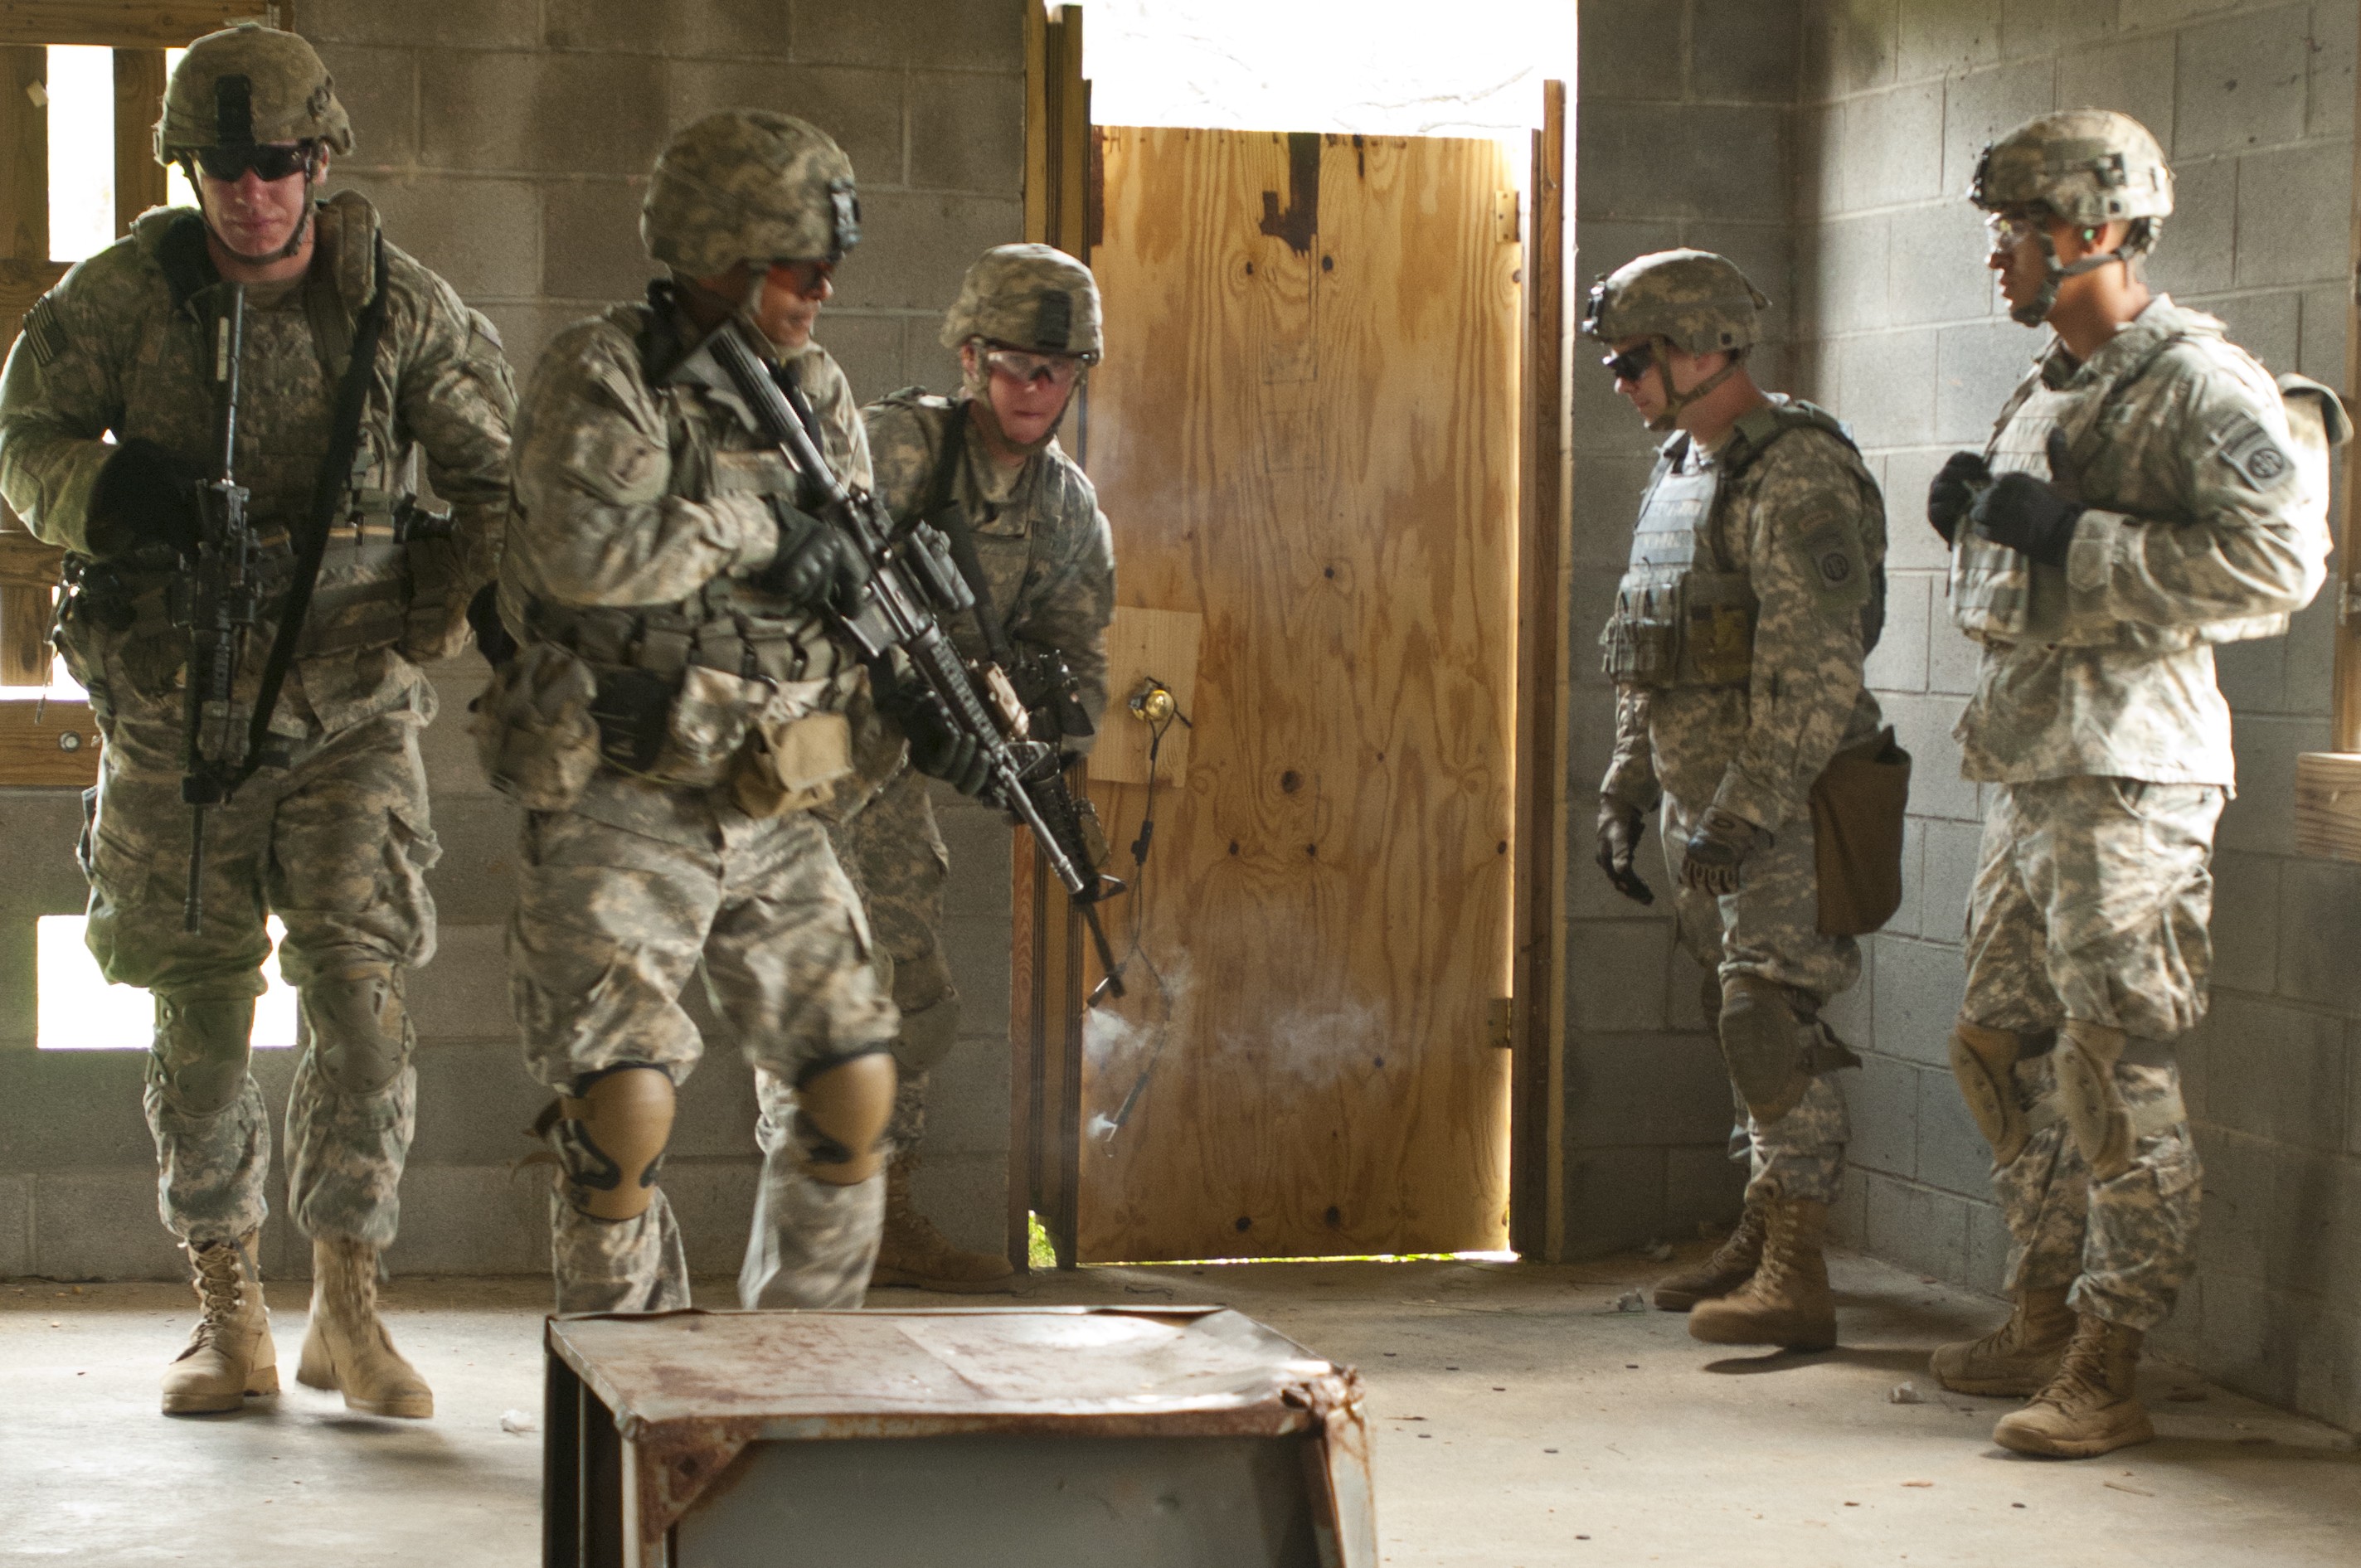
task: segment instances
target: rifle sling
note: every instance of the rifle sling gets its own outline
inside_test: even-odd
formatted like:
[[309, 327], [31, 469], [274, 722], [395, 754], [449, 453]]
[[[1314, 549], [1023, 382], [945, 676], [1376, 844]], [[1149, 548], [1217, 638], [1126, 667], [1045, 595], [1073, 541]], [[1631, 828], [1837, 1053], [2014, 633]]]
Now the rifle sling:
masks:
[[963, 401], [952, 405], [952, 421], [946, 426], [941, 447], [917, 517], [939, 527], [948, 539], [955, 565], [969, 586], [974, 601], [972, 610], [992, 662], [1008, 670], [1014, 655], [999, 619], [963, 506], [955, 502], [953, 493], [960, 460], [965, 446], [967, 404]]
[[263, 763], [269, 726], [309, 609], [335, 513], [351, 487], [353, 465], [377, 353], [389, 307], [383, 236], [377, 236], [373, 258], [373, 292], [357, 323], [350, 356], [338, 386], [331, 439], [316, 480], [310, 528], [297, 540], [293, 575], [264, 668], [249, 729], [246, 754], [232, 786], [248, 780]]

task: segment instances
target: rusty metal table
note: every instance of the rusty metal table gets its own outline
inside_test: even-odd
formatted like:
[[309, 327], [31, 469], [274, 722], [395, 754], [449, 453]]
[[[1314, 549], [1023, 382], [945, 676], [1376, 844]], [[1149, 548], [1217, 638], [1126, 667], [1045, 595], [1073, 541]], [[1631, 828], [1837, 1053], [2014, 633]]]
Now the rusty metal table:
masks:
[[547, 1323], [544, 1551], [548, 1568], [726, 1568], [807, 1563], [883, 1568], [1106, 1563], [1126, 1568], [1376, 1568], [1377, 1551], [1367, 1422], [1357, 1377], [1237, 1312], [1212, 1308], [1022, 1308], [837, 1312], [686, 1312], [556, 1316]]

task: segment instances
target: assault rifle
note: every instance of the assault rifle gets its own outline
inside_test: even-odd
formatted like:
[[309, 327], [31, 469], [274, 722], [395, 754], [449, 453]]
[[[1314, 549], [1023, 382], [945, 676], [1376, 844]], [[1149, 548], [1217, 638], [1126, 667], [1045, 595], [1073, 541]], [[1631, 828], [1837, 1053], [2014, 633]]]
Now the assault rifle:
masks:
[[1067, 786], [1056, 738], [1035, 740], [1027, 707], [998, 664], [962, 660], [943, 628], [945, 619], [967, 611], [975, 602], [939, 531], [919, 520], [898, 527], [874, 497], [850, 489], [829, 466], [795, 408], [733, 320], [709, 334], [703, 346], [746, 407], [764, 439], [776, 444], [805, 481], [813, 514], [840, 530], [856, 544], [872, 570], [867, 606], [857, 616], [835, 616], [838, 627], [876, 673], [897, 649], [955, 730], [973, 740], [988, 766], [983, 795], [1027, 827], [1088, 927], [1113, 996], [1125, 995], [1116, 962], [1094, 905], [1123, 884], [1098, 873], [1085, 844], [1077, 804]]
[[192, 933], [200, 928], [207, 807], [225, 803], [247, 775], [247, 733], [236, 721], [236, 695], [246, 633], [258, 620], [262, 591], [257, 543], [246, 511], [250, 492], [236, 479], [236, 443], [240, 394], [245, 288], [230, 284], [225, 310], [216, 320], [213, 369], [218, 405], [216, 433], [221, 457], [218, 477], [198, 482], [199, 539], [186, 587], [190, 641], [184, 698], [184, 769], [181, 796], [192, 811], [192, 833], [183, 929]]

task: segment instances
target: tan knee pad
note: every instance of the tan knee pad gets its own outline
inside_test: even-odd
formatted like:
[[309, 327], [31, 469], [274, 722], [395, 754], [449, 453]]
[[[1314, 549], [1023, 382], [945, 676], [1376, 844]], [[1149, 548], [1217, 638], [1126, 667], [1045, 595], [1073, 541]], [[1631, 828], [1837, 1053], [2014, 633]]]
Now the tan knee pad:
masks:
[[542, 1130], [555, 1149], [571, 1205], [591, 1217], [607, 1221], [631, 1220], [645, 1212], [653, 1201], [655, 1183], [675, 1116], [675, 1092], [667, 1070], [649, 1064], [629, 1064], [593, 1076], [578, 1096], [563, 1096], [544, 1113]]
[[1955, 1022], [1949, 1051], [1952, 1070], [1971, 1117], [1993, 1149], [1995, 1167], [2011, 1165], [2022, 1153], [2031, 1131], [2026, 1115], [2016, 1100], [2012, 1068], [2023, 1053], [2023, 1042], [2019, 1035], [1978, 1025], [1961, 1017]]
[[1739, 973], [1723, 981], [1717, 1035], [1730, 1078], [1751, 1113], [1762, 1124], [1774, 1122], [1795, 1108], [1811, 1084], [1809, 1045], [1802, 1015], [1788, 987], [1759, 976]]
[[2105, 1181], [2124, 1173], [2132, 1164], [2133, 1132], [2130, 1114], [2114, 1079], [2114, 1069], [2127, 1045], [2126, 1032], [2110, 1026], [2070, 1019], [2061, 1029], [2055, 1057], [2059, 1097], [2069, 1132], [2096, 1180]]
[[402, 971], [389, 965], [370, 965], [308, 983], [298, 993], [320, 1076], [342, 1094], [365, 1095], [379, 1092], [396, 1079], [409, 1060], [412, 1036], [403, 1001]]
[[148, 1075], [170, 1109], [185, 1115], [209, 1116], [225, 1110], [237, 1097], [247, 1080], [251, 1052], [250, 1042], [256, 1003], [252, 996], [169, 995], [159, 992], [154, 997], [155, 1023]]
[[957, 994], [952, 992], [923, 1009], [902, 1009], [899, 1033], [891, 1051], [900, 1070], [906, 1075], [925, 1073], [944, 1060], [957, 1042], [961, 1023], [961, 1004]]
[[893, 1056], [883, 1047], [828, 1064], [801, 1080], [797, 1086], [796, 1137], [798, 1164], [814, 1179], [835, 1185], [853, 1186], [875, 1175], [883, 1165], [883, 1135], [895, 1108], [896, 1075]]

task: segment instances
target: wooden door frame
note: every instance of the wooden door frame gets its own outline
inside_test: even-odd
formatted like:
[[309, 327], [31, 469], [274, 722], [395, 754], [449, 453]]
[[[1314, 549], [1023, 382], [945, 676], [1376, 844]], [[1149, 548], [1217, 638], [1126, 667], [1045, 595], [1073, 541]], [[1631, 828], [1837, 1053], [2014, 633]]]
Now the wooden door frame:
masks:
[[[1566, 821], [1565, 776], [1569, 701], [1570, 373], [1574, 317], [1565, 306], [1569, 268], [1567, 91], [1562, 81], [1545, 82], [1543, 126], [1532, 136], [1532, 178], [1522, 276], [1525, 319], [1520, 358], [1521, 403], [1511, 923], [1510, 1198], [1511, 1245], [1529, 1257], [1562, 1256]], [[1030, 1214], [1040, 1213], [1062, 1270], [1077, 1266], [1083, 959], [1080, 926], [1021, 829], [1013, 858], [1011, 1148], [1008, 1209], [1009, 1262], [1021, 1272], [1027, 1266]], [[1099, 203], [1089, 83], [1082, 75], [1082, 8], [1035, 2], [1027, 7], [1026, 236], [1087, 259]], [[1076, 457], [1086, 460], [1087, 390], [1075, 412]]]

